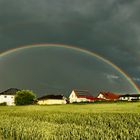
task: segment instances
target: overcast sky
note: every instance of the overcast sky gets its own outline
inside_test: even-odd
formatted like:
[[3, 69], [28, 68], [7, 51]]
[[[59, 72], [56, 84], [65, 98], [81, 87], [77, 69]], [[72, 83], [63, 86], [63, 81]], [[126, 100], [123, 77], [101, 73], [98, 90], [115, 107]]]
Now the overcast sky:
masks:
[[32, 0], [0, 0], [0, 52], [3, 52], [11, 48], [26, 45], [38, 43], [61, 43], [69, 45], [74, 45], [95, 52], [108, 59], [128, 73], [133, 80], [140, 86], [140, 15], [139, 17], [140, 9], [140, 0], [108, 0], [104, 1], [94, 0]]

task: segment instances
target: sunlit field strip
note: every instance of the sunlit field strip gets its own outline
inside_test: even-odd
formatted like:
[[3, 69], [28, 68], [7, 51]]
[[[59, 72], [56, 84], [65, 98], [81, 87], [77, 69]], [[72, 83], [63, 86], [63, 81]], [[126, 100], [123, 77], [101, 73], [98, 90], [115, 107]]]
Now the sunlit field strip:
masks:
[[4, 107], [0, 106], [0, 129], [1, 135], [0, 139], [5, 140], [36, 140], [68, 139], [73, 139], [77, 140], [84, 139], [82, 140], [89, 139], [101, 139], [105, 140], [120, 139], [140, 139], [140, 102], [136, 103], [118, 103], [98, 104], [94, 104], [72, 105], [62, 105], [40, 106], [26, 106]]

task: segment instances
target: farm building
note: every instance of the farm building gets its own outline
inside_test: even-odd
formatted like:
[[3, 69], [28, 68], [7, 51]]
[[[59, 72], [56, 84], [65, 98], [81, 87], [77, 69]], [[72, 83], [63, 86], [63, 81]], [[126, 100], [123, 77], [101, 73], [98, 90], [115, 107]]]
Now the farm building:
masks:
[[18, 91], [20, 90], [15, 88], [11, 88], [5, 91], [0, 93], [0, 103], [5, 103], [9, 106], [11, 106], [15, 105], [15, 96], [17, 91]]
[[106, 100], [113, 100], [111, 101], [119, 100], [119, 97], [122, 96], [114, 93], [108, 92], [100, 92], [98, 96], [96, 97], [98, 98]]
[[119, 100], [126, 101], [133, 101], [140, 100], [140, 94], [128, 94], [124, 95], [121, 95], [119, 98]]
[[70, 103], [77, 102], [89, 102], [94, 101], [94, 97], [90, 94], [88, 90], [73, 90], [70, 95], [69, 98]]
[[51, 104], [66, 104], [67, 103], [66, 98], [62, 95], [45, 95], [47, 96], [43, 96], [37, 99], [37, 103], [40, 105]]

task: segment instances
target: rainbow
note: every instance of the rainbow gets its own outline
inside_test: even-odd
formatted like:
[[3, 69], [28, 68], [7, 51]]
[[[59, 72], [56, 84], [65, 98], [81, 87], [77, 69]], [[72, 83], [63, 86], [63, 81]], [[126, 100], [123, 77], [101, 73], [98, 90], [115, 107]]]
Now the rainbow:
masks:
[[91, 55], [99, 59], [100, 60], [101, 60], [109, 65], [121, 73], [134, 88], [138, 94], [139, 92], [140, 94], [140, 91], [138, 87], [130, 77], [120, 68], [116, 65], [112, 63], [112, 62], [108, 60], [93, 52], [87, 51], [89, 50], [81, 49], [81, 48], [69, 45], [59, 44], [52, 44], [46, 43], [48, 44], [35, 44], [23, 46], [11, 49], [5, 52], [0, 53], [0, 57], [2, 57], [12, 53], [18, 51], [25, 49], [31, 48], [44, 47], [54, 47], [65, 48], [72, 49], [76, 51], [79, 51], [85, 53], [89, 55]]

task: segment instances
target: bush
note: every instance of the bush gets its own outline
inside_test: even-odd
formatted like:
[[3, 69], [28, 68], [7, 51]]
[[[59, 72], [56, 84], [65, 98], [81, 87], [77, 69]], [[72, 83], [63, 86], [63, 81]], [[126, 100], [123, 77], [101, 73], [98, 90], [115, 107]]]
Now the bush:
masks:
[[28, 90], [21, 90], [23, 91], [18, 91], [16, 92], [15, 103], [17, 105], [26, 105], [33, 104], [34, 101], [36, 96], [35, 95], [32, 91]]
[[6, 102], [2, 102], [1, 104], [0, 102], [0, 106], [6, 106], [8, 104]]

